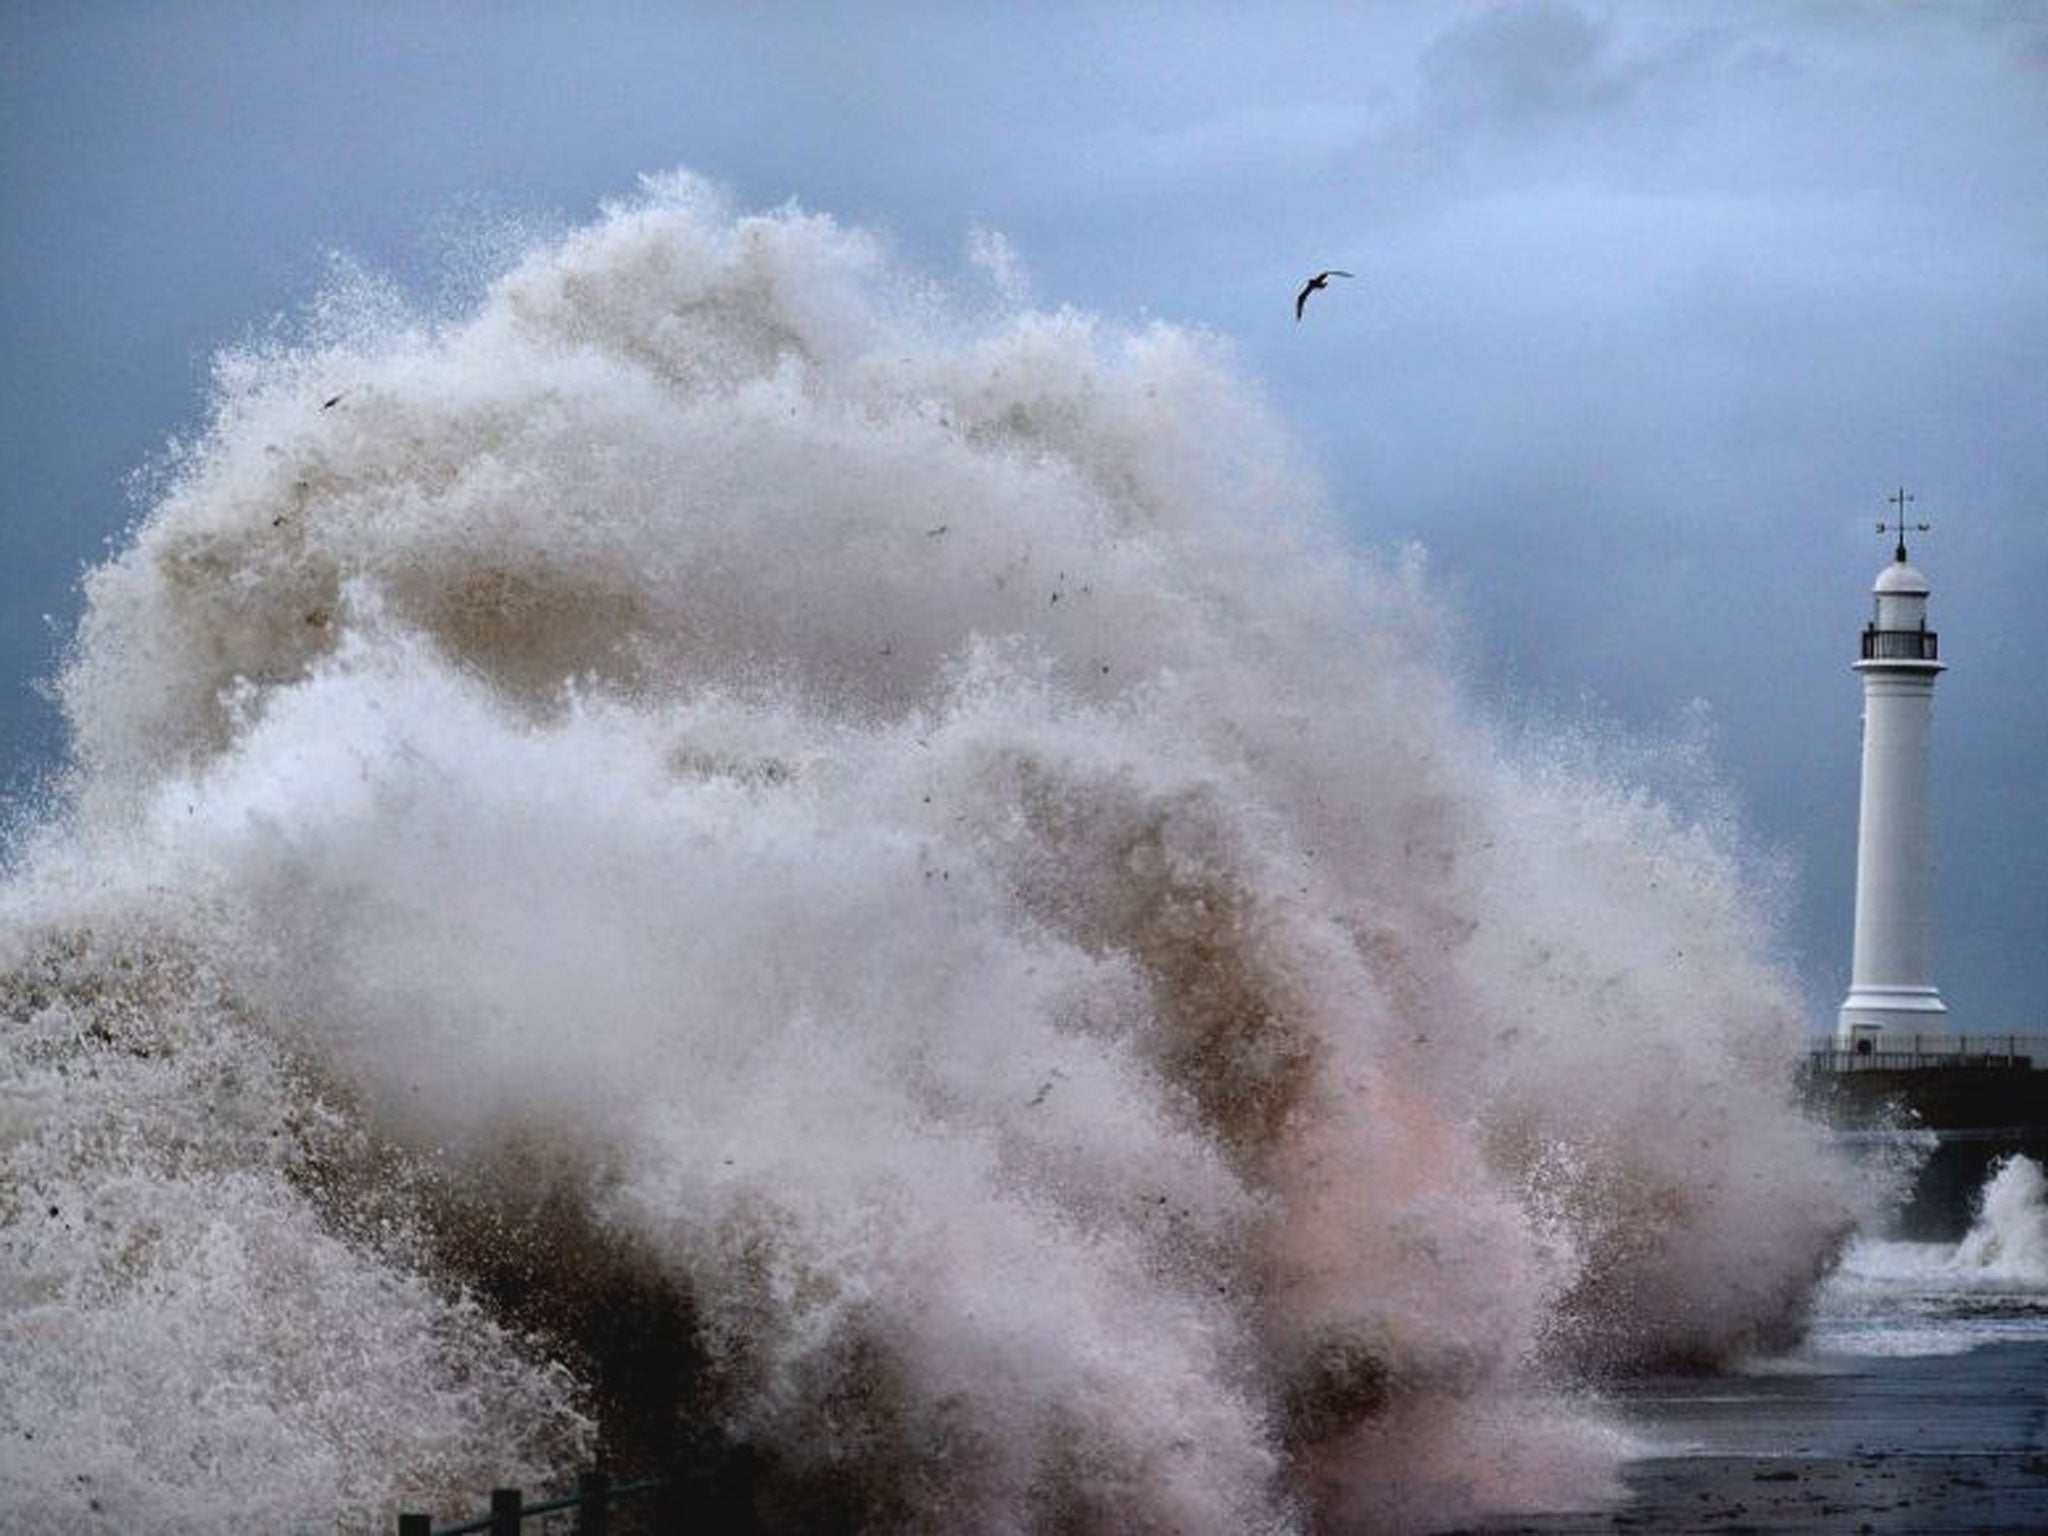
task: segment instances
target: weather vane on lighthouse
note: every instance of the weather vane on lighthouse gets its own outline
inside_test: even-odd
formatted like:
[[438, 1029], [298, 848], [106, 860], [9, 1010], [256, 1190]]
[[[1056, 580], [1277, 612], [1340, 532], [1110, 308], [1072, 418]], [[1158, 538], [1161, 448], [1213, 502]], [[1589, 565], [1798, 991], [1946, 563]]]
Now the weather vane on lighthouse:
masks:
[[1925, 521], [1908, 523], [1906, 508], [1915, 498], [1901, 486], [1887, 500], [1898, 509], [1895, 519], [1877, 521], [1876, 528], [1878, 534], [1895, 533], [1897, 538], [1895, 561], [1906, 564], [1908, 558], [1905, 541], [1907, 530], [1924, 532], [1931, 531], [1931, 524]]

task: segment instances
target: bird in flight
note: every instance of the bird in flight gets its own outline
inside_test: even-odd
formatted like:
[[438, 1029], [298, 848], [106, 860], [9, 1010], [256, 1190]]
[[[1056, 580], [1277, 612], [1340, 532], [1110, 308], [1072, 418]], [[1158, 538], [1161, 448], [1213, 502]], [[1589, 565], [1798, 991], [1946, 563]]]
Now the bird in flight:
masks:
[[1320, 272], [1308, 280], [1297, 295], [1296, 302], [1296, 313], [1297, 323], [1301, 319], [1306, 302], [1310, 294], [1326, 287], [1329, 279], [1333, 277], [1351, 277], [1355, 274], [1344, 271], [1332, 269]]

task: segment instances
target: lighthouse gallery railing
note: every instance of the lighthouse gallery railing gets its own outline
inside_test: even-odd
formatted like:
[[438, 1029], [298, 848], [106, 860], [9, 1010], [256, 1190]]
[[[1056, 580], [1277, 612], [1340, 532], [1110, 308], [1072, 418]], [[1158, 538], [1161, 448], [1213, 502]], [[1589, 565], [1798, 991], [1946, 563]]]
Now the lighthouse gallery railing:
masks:
[[1861, 633], [1861, 660], [1891, 660], [1938, 661], [1937, 632], [1921, 629], [1899, 630], [1882, 630], [1871, 628]]

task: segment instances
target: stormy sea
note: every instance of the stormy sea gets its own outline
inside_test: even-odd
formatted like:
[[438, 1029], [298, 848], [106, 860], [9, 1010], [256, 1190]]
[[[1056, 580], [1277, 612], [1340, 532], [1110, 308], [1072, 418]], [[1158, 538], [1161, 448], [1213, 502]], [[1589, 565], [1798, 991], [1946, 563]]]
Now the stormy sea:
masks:
[[699, 1489], [702, 1530], [1240, 1532], [1438, 1529], [1504, 1512], [1598, 1508], [1644, 1448], [1626, 1385], [1810, 1350], [1936, 1261], [1870, 1243], [1892, 1180], [1841, 1158], [1792, 1093], [1805, 1024], [1772, 888], [1690, 742], [1626, 740], [1576, 721], [1502, 717], [1475, 688], [1457, 616], [1415, 551], [1359, 552], [1277, 410], [1213, 335], [1031, 305], [993, 271], [942, 285], [860, 230], [795, 207], [757, 215], [676, 174], [570, 231], [532, 240], [459, 304], [424, 305], [371, 274], [341, 272], [306, 315], [219, 355], [204, 425], [140, 477], [138, 518], [96, 569], [59, 678], [70, 760], [11, 822], [0, 902], [0, 1525], [13, 1532], [388, 1531], [398, 1510], [473, 1515], [493, 1485], [560, 1488], [593, 1462]]

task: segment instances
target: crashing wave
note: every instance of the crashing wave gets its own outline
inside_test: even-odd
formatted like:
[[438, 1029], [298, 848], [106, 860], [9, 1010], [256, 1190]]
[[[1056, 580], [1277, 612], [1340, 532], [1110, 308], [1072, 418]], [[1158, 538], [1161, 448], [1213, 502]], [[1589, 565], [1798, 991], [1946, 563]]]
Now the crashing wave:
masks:
[[1737, 1355], [1793, 1332], [1859, 1198], [1790, 1097], [1800, 1013], [1732, 841], [1593, 762], [1505, 745], [1459, 690], [1455, 629], [1414, 554], [1384, 563], [1343, 552], [1301, 455], [1213, 337], [1019, 307], [973, 314], [898, 270], [873, 239], [802, 210], [740, 216], [696, 179], [673, 177], [521, 260], [460, 316], [414, 316], [376, 290], [330, 294], [303, 339], [223, 355], [209, 430], [177, 453], [128, 545], [97, 571], [60, 690], [73, 736], [71, 790], [19, 847], [4, 895], [6, 1395], [0, 1498], [31, 1529], [212, 1528], [227, 1508], [369, 1528], [406, 1502], [464, 1512], [491, 1481], [564, 1479], [590, 1455], [705, 1474], [745, 1520], [901, 1529], [1259, 1530], [1429, 1523], [1582, 1499], [1612, 1472], [1614, 1443], [1568, 1396], [1587, 1371]]

